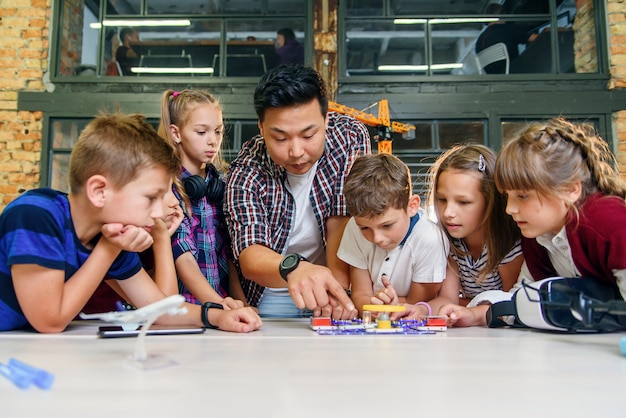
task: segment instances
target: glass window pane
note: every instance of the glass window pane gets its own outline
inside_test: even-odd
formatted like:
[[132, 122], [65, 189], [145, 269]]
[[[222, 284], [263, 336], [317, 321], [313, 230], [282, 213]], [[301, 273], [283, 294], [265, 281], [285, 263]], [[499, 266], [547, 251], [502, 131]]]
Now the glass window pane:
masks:
[[346, 23], [346, 44], [347, 62], [346, 66], [348, 75], [377, 74], [417, 74], [425, 72], [424, 19], [422, 23], [408, 24], [396, 24], [391, 20], [351, 20]]
[[526, 125], [529, 121], [504, 121], [501, 123], [502, 133], [502, 142], [505, 143], [507, 142], [521, 131]]
[[55, 189], [67, 192], [69, 191], [69, 159], [71, 150], [76, 142], [80, 133], [89, 121], [89, 119], [52, 119], [50, 122], [50, 142], [51, 152], [42, 155], [53, 155], [49, 164], [50, 170], [49, 186]]
[[[124, 58], [124, 45], [122, 44], [116, 54], [124, 75], [160, 76], [169, 75], [192, 76], [211, 76], [212, 72], [213, 56], [219, 53], [220, 45], [221, 21], [217, 20], [197, 20], [189, 22], [184, 26], [136, 26], [132, 27], [137, 31], [137, 37], [128, 43], [128, 48], [132, 49], [136, 57], [128, 59]], [[128, 27], [123, 26], [115, 28], [120, 36], [126, 33]]]
[[[442, 16], [449, 15], [474, 15], [487, 13], [492, 4], [502, 3], [503, 13], [528, 14], [545, 14], [549, 13], [549, 0], [523, 1], [489, 1], [467, 0], [463, 1], [453, 0], [390, 0], [391, 8], [391, 13], [396, 16], [403, 15], [425, 14]], [[557, 3], [562, 3], [564, 0], [557, 0]]]
[[419, 195], [422, 200], [422, 206], [425, 210], [427, 204], [426, 200], [428, 193], [429, 169], [436, 160], [440, 153], [430, 153], [414, 153], [398, 154], [399, 159], [400, 158], [406, 163], [410, 170], [412, 179], [413, 193]]
[[70, 153], [59, 153], [53, 155], [52, 160], [51, 166], [51, 170], [50, 187], [56, 190], [63, 191], [69, 194], [69, 167]]
[[228, 120], [226, 124], [227, 128], [227, 141], [223, 142], [222, 145], [223, 154], [226, 161], [232, 161], [239, 151], [241, 147], [241, 145], [250, 139], [259, 134], [258, 124], [256, 120], [250, 120], [232, 121]]
[[[216, 2], [210, 1], [191, 2], [187, 1], [165, 0], [147, 0], [147, 13], [151, 15], [184, 15], [197, 15], [234, 14], [240, 15], [247, 14], [258, 14], [262, 13], [269, 14], [302, 14], [308, 5], [306, 0], [268, 0], [265, 6], [265, 2], [256, 0], [232, 0]], [[117, 10], [121, 8], [130, 8], [121, 2], [114, 2]], [[139, 1], [135, 0], [131, 2], [132, 4], [132, 9], [139, 8]], [[140, 12], [134, 12], [131, 14], [137, 14]], [[130, 14], [128, 13], [117, 13], [120, 14]]]
[[[194, 2], [175, 0], [147, 0], [147, 14], [152, 15], [160, 15], [164, 14], [171, 15], [181, 15], [185, 14], [190, 15], [196, 14], [209, 15], [221, 12], [220, 7], [214, 2], [204, 1], [198, 2]], [[228, 1], [222, 3], [241, 3], [236, 1]], [[253, 11], [258, 12], [258, 10]]]
[[242, 144], [246, 141], [254, 137], [255, 136], [260, 134], [257, 121], [245, 121], [247, 122], [241, 121], [241, 134], [240, 139]]
[[[556, 34], [550, 21], [541, 22], [529, 31], [531, 34], [528, 42], [520, 46], [519, 51], [519, 56], [513, 57], [511, 61], [511, 73], [548, 73], [555, 72], [556, 56], [558, 55], [559, 64], [558, 73], [576, 73], [575, 66], [574, 39], [574, 32], [567, 18], [557, 20], [559, 25]], [[595, 43], [590, 34], [587, 37], [591, 47], [590, 56], [595, 53]], [[553, 33], [556, 38], [558, 54], [554, 54], [553, 38], [552, 40]]]
[[416, 128], [413, 137], [407, 137], [400, 134], [394, 134], [392, 145], [394, 153], [396, 152], [404, 152], [422, 150], [432, 150], [433, 148], [432, 123], [416, 123], [404, 121], [399, 121], [401, 122], [414, 124]]
[[51, 122], [51, 142], [53, 150], [57, 150], [61, 149], [66, 150], [70, 150], [76, 142], [80, 133], [89, 121], [85, 119], [53, 119]]
[[141, 10], [141, 0], [127, 0], [123, 1], [106, 1], [106, 16], [127, 15], [140, 15], [142, 11]]
[[[545, 119], [520, 119], [516, 120], [504, 120], [501, 122], [502, 136], [502, 142], [505, 143], [521, 133], [521, 131], [526, 128], [528, 124], [538, 122], [538, 123], [545, 122]], [[593, 125], [596, 130], [598, 126], [598, 120], [595, 118], [588, 118], [582, 119], [568, 118], [569, 122], [587, 123]]]
[[[45, 184], [52, 188], [64, 191], [69, 191], [68, 180], [70, 154], [82, 131], [92, 118], [50, 118], [49, 123], [49, 140], [44, 142], [45, 148], [42, 152], [42, 158], [47, 158], [48, 172], [42, 174], [42, 178]], [[258, 125], [256, 120], [226, 120], [226, 135], [222, 147], [225, 159], [230, 162], [241, 148], [241, 144], [259, 133]], [[159, 118], [148, 118], [147, 120], [154, 128], [158, 130]]]
[[470, 1], [438, 0], [415, 1], [413, 0], [391, 0], [391, 8], [392, 14], [396, 16], [418, 14], [443, 15], [454, 14], [477, 14], [482, 12], [482, 2]]
[[[227, 70], [224, 75], [231, 76], [260, 76], [268, 69], [274, 67], [277, 62], [275, 50], [276, 34], [277, 30], [288, 26], [293, 29], [297, 40], [303, 47], [305, 43], [305, 19], [260, 19], [230, 20], [226, 21], [227, 52], [228, 56], [223, 68], [220, 59], [220, 43], [223, 20], [219, 19], [189, 20], [187, 26], [142, 26], [140, 21], [133, 28], [138, 34], [128, 43], [128, 47], [136, 54], [135, 58], [124, 61], [124, 55], [119, 54], [118, 61], [121, 65], [123, 75], [161, 76], [166, 75], [199, 76], [219, 76], [223, 69]], [[127, 30], [128, 26], [110, 27], [114, 36], [121, 36], [123, 30]], [[122, 44], [121, 51], [127, 51]]]
[[346, 11], [348, 16], [382, 16], [384, 9], [383, 4], [383, 0], [346, 0]]
[[[299, 42], [305, 46], [306, 18], [293, 19], [293, 15], [306, 16], [309, 4], [306, 0], [228, 1], [214, 7], [210, 13], [203, 10], [210, 2], [199, 5], [188, 2], [174, 2], [166, 0], [147, 0], [145, 14], [141, 7], [143, 2], [136, 0], [121, 2], [107, 2], [105, 17], [99, 16], [100, 0], [84, 2], [84, 10], [76, 10], [71, 2], [62, 2], [62, 25], [60, 29], [57, 76], [96, 75], [117, 77], [143, 75], [203, 76], [212, 75], [214, 60], [219, 61], [220, 48], [226, 17], [218, 14], [256, 15], [233, 25], [228, 33], [228, 47], [233, 47], [232, 54], [244, 54], [249, 44], [239, 45], [242, 41], [256, 43], [255, 50], [265, 58], [265, 69], [275, 66], [276, 60], [275, 50], [276, 30], [287, 27], [293, 29]], [[124, 28], [134, 28], [138, 37], [125, 45], [119, 36]], [[291, 14], [289, 19], [258, 19], [258, 13], [269, 15]], [[115, 57], [121, 46], [121, 60], [128, 55], [128, 62], [122, 63]], [[211, 15], [210, 19], [192, 18], [200, 14]], [[154, 16], [167, 14], [161, 19]], [[163, 21], [155, 24], [155, 18]], [[136, 55], [128, 54], [129, 49]], [[248, 67], [240, 64], [240, 68]], [[132, 71], [133, 67], [140, 69]]]
[[265, 12], [268, 14], [291, 14], [304, 15], [308, 14], [309, 8], [307, 0], [267, 0], [268, 6], [267, 10]]
[[[598, 41], [595, 31], [587, 29], [594, 27], [593, 17], [588, 13], [577, 14], [575, 0], [559, 0], [553, 16], [547, 2], [506, 2], [501, 6], [493, 2], [438, 0], [411, 1], [407, 0], [389, 0], [389, 10], [385, 10], [386, 2], [364, 1], [347, 1], [345, 62], [347, 75], [454, 75], [495, 74], [537, 74], [590, 73], [598, 71], [597, 45]], [[494, 50], [486, 51], [478, 56], [477, 52], [499, 43], [506, 45], [506, 52]], [[489, 55], [500, 62], [487, 61]], [[584, 20], [574, 24], [575, 17]], [[371, 16], [365, 20], [358, 16]], [[393, 21], [385, 16], [394, 16]]]
[[481, 32], [482, 28], [482, 24], [475, 22], [464, 22], [458, 23], [453, 19], [434, 19], [430, 21], [432, 45], [432, 61], [430, 71], [434, 74], [471, 74], [476, 72], [476, 62], [474, 52], [474, 47], [476, 39]]
[[97, 4], [92, 7], [86, 6], [80, 8], [69, 2], [62, 2], [62, 12], [64, 16], [62, 28], [60, 26], [60, 42], [58, 46], [58, 75], [63, 76], [71, 76], [82, 75], [87, 76], [96, 74], [96, 70], [100, 32], [96, 25], [99, 21], [99, 7]]
[[262, 10], [262, 1], [253, 2], [246, 0], [227, 0], [229, 1], [218, 2], [219, 6], [216, 12], [221, 13], [247, 14], [254, 13], [260, 13]]
[[226, 76], [261, 76], [267, 69], [275, 67], [278, 61], [275, 47], [278, 30], [287, 27], [293, 30], [297, 42], [304, 48], [305, 28], [305, 20], [293, 19], [288, 20], [280, 19], [261, 19], [247, 20], [230, 20], [226, 21], [227, 47], [226, 61], [222, 69], [218, 57], [214, 65], [215, 71], [214, 75], [219, 75], [223, 69]]
[[456, 144], [470, 142], [485, 144], [485, 139], [486, 135], [485, 128], [486, 130], [485, 123], [481, 121], [474, 121], [470, 122], [439, 122], [438, 127], [440, 149], [446, 149], [450, 148]]

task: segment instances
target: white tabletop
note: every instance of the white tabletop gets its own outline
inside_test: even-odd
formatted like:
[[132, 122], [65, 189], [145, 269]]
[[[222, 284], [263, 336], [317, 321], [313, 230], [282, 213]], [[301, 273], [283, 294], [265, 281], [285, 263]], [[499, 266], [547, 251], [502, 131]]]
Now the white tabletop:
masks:
[[435, 335], [317, 335], [304, 320], [265, 320], [262, 329], [250, 334], [235, 334], [212, 330], [196, 335], [147, 337], [146, 347], [149, 354], [166, 356], [178, 363], [161, 369], [143, 370], [131, 366], [125, 359], [134, 352], [135, 338], [104, 339], [96, 338], [97, 322], [74, 323], [66, 332], [56, 335], [16, 332], [0, 333], [0, 362], [5, 363], [12, 357], [54, 373], [55, 381], [50, 391], [36, 388], [21, 390], [0, 376], [0, 417], [145, 417], [199, 416], [204, 417], [312, 417], [424, 417], [476, 416], [535, 417], [626, 417], [626, 357], [621, 355], [618, 344], [624, 333], [583, 335], [552, 334], [528, 330], [475, 328], [454, 329]]

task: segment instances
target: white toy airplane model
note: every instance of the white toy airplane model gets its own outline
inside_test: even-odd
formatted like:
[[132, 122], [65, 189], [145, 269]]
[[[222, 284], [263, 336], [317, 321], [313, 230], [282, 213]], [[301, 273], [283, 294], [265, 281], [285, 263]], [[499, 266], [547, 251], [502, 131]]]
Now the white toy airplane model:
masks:
[[152, 322], [161, 315], [167, 314], [172, 315], [179, 314], [183, 314], [187, 312], [187, 308], [181, 306], [185, 300], [182, 295], [173, 295], [141, 308], [135, 310], [121, 311], [116, 311], [104, 313], [86, 314], [81, 312], [79, 315], [81, 319], [97, 319], [114, 323], [139, 323]]

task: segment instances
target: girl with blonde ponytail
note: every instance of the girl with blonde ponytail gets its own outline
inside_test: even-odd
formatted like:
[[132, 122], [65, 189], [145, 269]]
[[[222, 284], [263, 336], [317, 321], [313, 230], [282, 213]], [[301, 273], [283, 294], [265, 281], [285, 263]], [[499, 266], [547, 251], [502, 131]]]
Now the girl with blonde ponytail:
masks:
[[218, 99], [207, 91], [192, 89], [186, 89], [181, 91], [167, 90], [162, 94], [159, 135], [170, 144], [183, 167], [175, 185], [175, 193], [185, 211], [183, 220], [172, 240], [173, 253], [179, 282], [179, 290], [188, 302], [196, 304], [217, 303], [223, 305], [224, 309], [237, 309], [243, 306], [243, 294], [236, 269], [232, 261], [232, 254], [224, 217], [223, 204], [225, 184], [223, 178], [227, 166], [221, 156], [221, 147], [225, 129], [222, 116], [222, 109]]

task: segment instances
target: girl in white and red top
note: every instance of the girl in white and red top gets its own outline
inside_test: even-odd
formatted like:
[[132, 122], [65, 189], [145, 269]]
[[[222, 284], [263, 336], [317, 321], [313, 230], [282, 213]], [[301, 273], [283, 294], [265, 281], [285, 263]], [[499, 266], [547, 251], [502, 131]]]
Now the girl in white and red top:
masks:
[[[619, 175], [615, 158], [606, 142], [596, 134], [591, 126], [586, 124], [574, 124], [560, 118], [545, 123], [533, 124], [503, 147], [496, 162], [495, 179], [497, 188], [506, 194], [508, 199], [506, 211], [517, 223], [524, 238], [522, 244], [525, 261], [517, 286], [524, 281], [537, 280], [555, 276], [568, 277], [585, 277], [613, 284], [622, 296], [626, 297], [626, 258], [623, 253], [626, 246], [626, 186]], [[484, 325], [489, 304], [510, 299], [511, 293], [493, 291], [480, 294], [466, 307], [455, 305], [444, 305], [438, 313], [450, 316], [450, 324], [457, 326]]]

